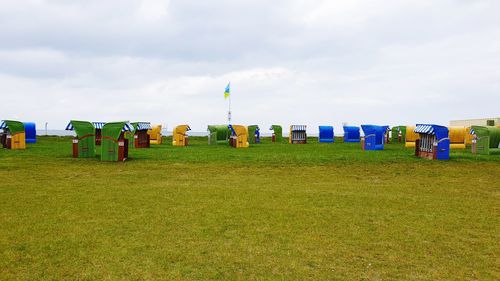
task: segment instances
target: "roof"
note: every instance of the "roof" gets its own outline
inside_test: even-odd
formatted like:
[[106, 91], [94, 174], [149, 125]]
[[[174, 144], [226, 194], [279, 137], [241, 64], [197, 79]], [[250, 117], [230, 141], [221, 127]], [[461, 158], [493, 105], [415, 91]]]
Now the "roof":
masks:
[[387, 131], [388, 126], [370, 125], [361, 125], [361, 127], [365, 135], [365, 138], [369, 136], [370, 135], [375, 135], [378, 137], [383, 138], [384, 135]]
[[192, 129], [188, 126], [190, 125], [185, 124], [183, 125], [179, 125], [174, 128], [174, 134], [185, 134], [186, 132], [191, 130]]
[[242, 125], [228, 125], [228, 129], [232, 132], [232, 135], [237, 135], [237, 136], [245, 134], [248, 134], [247, 127]]
[[[473, 135], [481, 136], [488, 135], [490, 136], [490, 140], [491, 142], [491, 137], [500, 138], [500, 125], [499, 127], [493, 126], [483, 126], [473, 125], [470, 130], [470, 134]], [[499, 145], [495, 145], [495, 148], [499, 147], [497, 146]], [[489, 147], [492, 148], [494, 147]]]
[[[106, 123], [104, 122], [92, 122], [92, 123], [96, 129], [102, 129], [103, 127]], [[133, 127], [130, 123], [126, 123], [122, 131], [134, 131]], [[74, 129], [74, 127], [71, 121], [70, 121], [66, 127], [65, 130], [68, 130], [73, 131]]]
[[94, 124], [95, 129], [102, 129], [103, 127], [106, 123], [107, 122], [92, 122], [93, 126]]
[[226, 135], [226, 137], [223, 138], [226, 138], [227, 136], [227, 135], [229, 132], [228, 125], [208, 125], [207, 130], [208, 131], [211, 133], [216, 133], [221, 135], [219, 135], [222, 139], [222, 135]]
[[449, 138], [449, 131], [448, 127], [432, 124], [417, 124], [414, 130], [415, 133], [424, 134], [428, 134], [435, 135], [437, 139], [442, 140], [440, 139]]
[[346, 131], [359, 131], [360, 129], [360, 127], [356, 126], [343, 126], [343, 130]]
[[75, 131], [75, 132], [77, 136], [94, 135], [95, 133], [95, 128], [93, 124], [91, 122], [79, 120], [71, 120], [66, 127], [66, 130]]
[[248, 125], [247, 127], [249, 130], [253, 128], [257, 131], [261, 130], [259, 129], [261, 128], [257, 125]]
[[132, 132], [134, 131], [134, 127], [129, 123], [127, 123], [129, 122], [125, 123], [123, 128], [122, 131], [124, 132], [128, 131]]
[[305, 125], [291, 125], [290, 127], [292, 131], [306, 131], [306, 127], [308, 126]]
[[[95, 128], [96, 129], [102, 129], [102, 127], [107, 123], [103, 122], [91, 122]], [[66, 127], [65, 130], [68, 130], [73, 131], [74, 129], [74, 127], [71, 120]]]
[[70, 121], [66, 127], [65, 130], [68, 130], [73, 131], [74, 129], [72, 122]]
[[269, 130], [274, 130], [283, 128], [279, 125], [271, 125]]
[[418, 124], [414, 130], [415, 133], [430, 134], [432, 135], [436, 133], [434, 131], [434, 127], [433, 125], [423, 124]]
[[7, 120], [3, 120], [0, 124], [0, 129], [9, 129], [12, 133], [23, 132], [24, 132], [25, 128], [23, 123], [19, 121]]
[[319, 130], [333, 130], [333, 126], [326, 126], [320, 125], [319, 128]]
[[135, 125], [137, 130], [150, 130], [152, 129], [151, 124], [150, 122], [137, 122], [132, 124]]

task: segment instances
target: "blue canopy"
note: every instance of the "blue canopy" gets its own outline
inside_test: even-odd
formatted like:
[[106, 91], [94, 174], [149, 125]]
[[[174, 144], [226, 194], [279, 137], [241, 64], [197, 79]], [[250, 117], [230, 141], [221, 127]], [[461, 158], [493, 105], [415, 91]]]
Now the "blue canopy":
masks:
[[26, 143], [36, 143], [36, 124], [32, 122], [24, 122], [25, 130]]
[[449, 131], [447, 127], [433, 124], [417, 124], [413, 132], [423, 135], [434, 135], [436, 139], [437, 145], [437, 153], [436, 157], [440, 160], [448, 160], [449, 158], [450, 146]]
[[334, 130], [333, 126], [319, 126], [319, 142], [332, 143], [334, 142]]
[[386, 132], [388, 128], [388, 126], [369, 125], [361, 125], [362, 129], [364, 133], [365, 137], [364, 149], [367, 150], [383, 150], [384, 148], [384, 137]]
[[360, 128], [356, 126], [345, 126], [343, 127], [344, 133], [344, 142], [360, 142]]

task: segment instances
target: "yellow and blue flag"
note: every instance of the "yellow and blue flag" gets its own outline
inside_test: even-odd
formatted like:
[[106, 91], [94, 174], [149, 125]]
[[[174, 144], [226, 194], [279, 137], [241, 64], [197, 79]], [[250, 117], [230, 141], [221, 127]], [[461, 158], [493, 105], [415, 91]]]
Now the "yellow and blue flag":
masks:
[[230, 97], [230, 82], [229, 82], [225, 89], [224, 96], [225, 100], [226, 99]]

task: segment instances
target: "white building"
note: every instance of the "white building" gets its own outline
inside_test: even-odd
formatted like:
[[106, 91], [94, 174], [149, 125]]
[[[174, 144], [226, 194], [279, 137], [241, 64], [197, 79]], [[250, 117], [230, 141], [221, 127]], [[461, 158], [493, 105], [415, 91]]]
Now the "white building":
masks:
[[451, 126], [460, 126], [469, 127], [473, 125], [484, 126], [500, 126], [500, 117], [496, 117], [494, 118], [487, 118], [477, 119], [457, 120], [453, 120], [449, 122], [450, 127]]

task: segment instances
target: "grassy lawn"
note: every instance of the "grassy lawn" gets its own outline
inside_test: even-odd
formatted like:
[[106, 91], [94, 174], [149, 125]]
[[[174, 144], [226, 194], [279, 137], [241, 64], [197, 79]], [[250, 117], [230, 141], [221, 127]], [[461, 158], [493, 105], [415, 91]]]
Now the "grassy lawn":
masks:
[[44, 137], [24, 151], [0, 150], [0, 280], [59, 280], [63, 279], [106, 280], [387, 280], [500, 280], [500, 156], [476, 156], [467, 151], [453, 151], [450, 161], [431, 161], [413, 157], [413, 151], [396, 144], [388, 145], [385, 151], [361, 151], [359, 144], [319, 144], [313, 140], [307, 145], [272, 144], [266, 139], [262, 144], [239, 150], [224, 146], [208, 146], [204, 138], [190, 138], [191, 147], [172, 147], [169, 143], [149, 149], [130, 149], [130, 160], [124, 163], [107, 163], [92, 159], [72, 159], [70, 138]]

